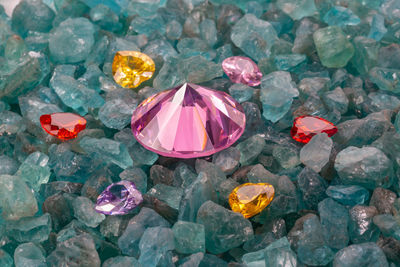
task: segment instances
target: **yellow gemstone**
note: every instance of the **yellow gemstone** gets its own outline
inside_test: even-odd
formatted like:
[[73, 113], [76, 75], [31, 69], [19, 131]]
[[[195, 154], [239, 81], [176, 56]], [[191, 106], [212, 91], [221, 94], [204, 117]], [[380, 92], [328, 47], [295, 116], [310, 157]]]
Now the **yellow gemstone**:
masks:
[[249, 218], [259, 213], [270, 204], [274, 197], [275, 192], [274, 188], [271, 184], [265, 183], [245, 183], [235, 188], [231, 193], [229, 197], [229, 203], [232, 211], [240, 213], [246, 218]]
[[115, 56], [113, 62], [112, 68], [112, 72], [114, 79], [117, 83], [123, 87], [128, 88], [136, 88], [143, 82], [150, 79], [153, 75], [155, 71], [155, 64], [153, 60], [147, 55], [136, 51], [118, 51]]

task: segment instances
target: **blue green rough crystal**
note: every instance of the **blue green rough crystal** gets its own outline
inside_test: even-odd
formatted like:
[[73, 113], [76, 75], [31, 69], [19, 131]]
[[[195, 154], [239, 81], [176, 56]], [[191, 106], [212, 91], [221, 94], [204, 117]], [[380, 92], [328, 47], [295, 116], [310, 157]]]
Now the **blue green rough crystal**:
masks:
[[27, 53], [27, 48], [23, 39], [16, 35], [9, 37], [6, 43], [4, 54], [4, 57], [9, 61], [16, 61]]
[[308, 265], [314, 266], [325, 265], [332, 261], [334, 257], [334, 253], [327, 245], [324, 240], [322, 227], [317, 216], [313, 215], [305, 221], [303, 225], [303, 230], [300, 235], [300, 238], [298, 242], [298, 248], [297, 252], [299, 260], [304, 263]]
[[0, 175], [0, 207], [2, 210], [2, 217], [7, 220], [17, 220], [24, 217], [29, 217], [34, 215], [38, 211], [38, 207], [37, 202], [31, 190], [21, 178], [17, 176], [4, 175]]
[[380, 45], [376, 40], [368, 38], [361, 36], [357, 36], [353, 41], [355, 52], [352, 61], [354, 65], [360, 74], [364, 75], [368, 74], [369, 70], [376, 66], [378, 61], [378, 57]]
[[124, 232], [118, 240], [118, 246], [125, 255], [133, 256], [137, 258], [140, 252], [139, 249], [139, 243], [144, 232], [148, 228], [160, 227], [165, 228], [171, 225], [162, 217], [158, 213], [151, 209], [143, 207], [137, 215], [130, 220]]
[[99, 118], [103, 123], [103, 124], [109, 128], [121, 130], [127, 125], [128, 125], [131, 119], [132, 114], [135, 109], [137, 104], [136, 102], [132, 103], [131, 101], [117, 98], [118, 99], [112, 99], [108, 101], [100, 108], [99, 113]]
[[223, 172], [221, 168], [213, 163], [201, 159], [197, 159], [195, 163], [195, 166], [196, 172], [200, 174], [202, 172], [208, 176], [209, 177], [212, 184], [215, 190], [218, 191], [219, 186], [224, 180], [225, 182], [226, 176], [224, 172]]
[[110, 258], [103, 262], [102, 267], [128, 267], [126, 266], [135, 267], [142, 267], [142, 265], [138, 262], [136, 258], [132, 257], [124, 256], [118, 256], [116, 257]]
[[35, 152], [30, 154], [20, 166], [16, 174], [24, 180], [30, 188], [37, 192], [39, 191], [41, 185], [48, 182], [51, 174], [50, 169], [48, 166], [49, 157], [45, 154], [40, 152]]
[[374, 147], [367, 147], [359, 148], [351, 146], [339, 152], [335, 161], [335, 168], [344, 184], [354, 184], [362, 186], [368, 189], [373, 189], [379, 186], [386, 188], [391, 186], [393, 182], [393, 168], [392, 163], [388, 157], [380, 150]]
[[348, 206], [362, 205], [362, 204], [366, 203], [369, 198], [369, 191], [363, 187], [362, 186], [354, 185], [332, 185], [327, 188], [326, 193], [329, 197], [342, 204]]
[[349, 236], [352, 243], [376, 242], [379, 238], [380, 232], [379, 228], [373, 223], [373, 218], [378, 214], [378, 210], [372, 206], [366, 206], [356, 205], [349, 210], [349, 219], [350, 217], [349, 226]]
[[307, 58], [306, 55], [300, 54], [289, 54], [285, 55], [278, 55], [274, 57], [274, 63], [278, 70], [289, 71], [294, 72], [298, 71], [300, 67], [301, 67], [307, 62]]
[[58, 242], [57, 247], [46, 259], [47, 263], [51, 266], [68, 266], [72, 262], [80, 262], [81, 266], [94, 267], [99, 267], [101, 263], [93, 239], [90, 235], [85, 233], [81, 234], [75, 236], [62, 242]]
[[12, 267], [13, 265], [13, 258], [5, 251], [1, 249], [0, 250], [0, 266], [7, 267]]
[[152, 267], [156, 267], [164, 255], [169, 251], [174, 250], [175, 246], [174, 241], [173, 231], [169, 228], [158, 226], [160, 227], [152, 227], [148, 228], [144, 231], [143, 235], [140, 240], [139, 245], [140, 253], [139, 262], [144, 266]]
[[395, 93], [399, 93], [400, 91], [400, 71], [396, 69], [392, 69], [377, 67], [375, 67], [371, 69], [369, 73], [369, 77], [373, 83], [374, 83], [378, 86], [380, 90], [389, 91]]
[[155, 15], [148, 17], [144, 17], [138, 16], [133, 19], [130, 25], [130, 30], [138, 34], [144, 34], [148, 36], [149, 36], [156, 33], [164, 34], [165, 32], [165, 23], [161, 17], [157, 15]]
[[183, 190], [181, 188], [177, 188], [172, 186], [170, 186], [163, 184], [157, 184], [147, 192], [147, 194], [156, 198], [161, 201], [165, 202], [168, 206], [176, 210], [178, 210], [180, 206], [181, 199], [183, 194]]
[[318, 204], [318, 210], [324, 238], [325, 242], [330, 248], [338, 250], [346, 247], [349, 241], [348, 229], [349, 215], [348, 210], [343, 206], [330, 198], [326, 198]]
[[357, 244], [349, 246], [343, 249], [336, 253], [333, 263], [333, 267], [341, 267], [364, 266], [373, 266], [388, 267], [389, 265], [385, 256], [383, 252], [375, 243], [369, 242], [370, 243]]
[[177, 21], [175, 20], [171, 20], [166, 26], [166, 35], [168, 39], [173, 40], [177, 40], [181, 37], [183, 28], [182, 29], [182, 25]]
[[384, 236], [390, 236], [398, 240], [400, 240], [400, 223], [399, 223], [397, 218], [390, 214], [382, 214], [375, 216], [373, 219], [374, 224], [378, 226]]
[[326, 133], [322, 133], [314, 136], [300, 151], [300, 160], [303, 164], [312, 169], [316, 172], [320, 172], [322, 168], [324, 168], [329, 161], [330, 156], [333, 144], [332, 138], [331, 140]]
[[103, 214], [97, 213], [94, 209], [94, 204], [90, 199], [85, 197], [80, 196], [78, 197], [77, 197], [73, 200], [72, 205], [74, 212], [74, 216], [81, 222], [90, 227], [96, 227], [105, 219], [105, 215]]
[[247, 101], [248, 101], [253, 97], [254, 89], [246, 85], [242, 84], [233, 84], [229, 89], [229, 94], [236, 100], [240, 103]]
[[341, 6], [334, 6], [324, 15], [323, 20], [326, 23], [331, 26], [338, 26], [342, 27], [348, 25], [356, 25], [360, 23], [361, 21], [359, 17], [352, 12], [352, 10]]
[[400, 112], [398, 112], [396, 116], [394, 124], [396, 130], [400, 135]]
[[43, 215], [38, 217], [26, 217], [14, 222], [9, 222], [6, 227], [8, 236], [22, 243], [25, 242], [32, 242], [39, 243], [47, 240], [52, 229], [52, 224], [50, 215], [47, 213]]
[[40, 0], [23, 0], [17, 5], [13, 11], [12, 16], [12, 28], [21, 35], [24, 36], [26, 35], [28, 31], [49, 32], [52, 27], [52, 22], [55, 16], [54, 11]]
[[214, 20], [208, 19], [204, 19], [200, 24], [200, 35], [203, 40], [211, 47], [213, 47], [217, 42], [218, 41], [217, 36], [218, 32]]
[[298, 174], [297, 179], [298, 186], [300, 190], [303, 202], [308, 209], [317, 209], [318, 203], [326, 197], [325, 193], [327, 186], [326, 181], [317, 173], [310, 168], [306, 167]]
[[236, 23], [232, 29], [231, 35], [231, 39], [233, 43], [249, 56], [254, 59], [257, 60], [267, 57], [271, 54], [271, 50], [272, 46], [277, 38], [276, 32], [272, 25], [267, 21], [258, 19], [258, 18], [251, 14], [246, 14]]
[[213, 163], [221, 168], [221, 169], [224, 173], [228, 175], [233, 173], [239, 166], [240, 156], [240, 152], [238, 148], [234, 147], [230, 147], [215, 154], [214, 153], [213, 159]]
[[45, 258], [43, 249], [31, 242], [27, 243], [24, 243], [18, 246], [15, 250], [14, 254], [14, 258], [15, 266], [18, 267], [46, 267], [46, 260]]
[[19, 164], [18, 163], [17, 161], [6, 155], [0, 155], [0, 175], [5, 175], [3, 174], [11, 175], [15, 174], [15, 173], [18, 169]]
[[178, 262], [178, 266], [180, 267], [184, 267], [199, 266], [204, 256], [204, 253], [200, 252], [193, 254], [185, 258], [184, 258]]
[[85, 152], [96, 158], [105, 162], [110, 162], [115, 164], [119, 166], [124, 169], [133, 166], [133, 162], [128, 152], [127, 148], [124, 144], [110, 139], [104, 138], [98, 139], [89, 137], [85, 137], [80, 140], [79, 144]]
[[200, 252], [205, 252], [205, 233], [203, 224], [198, 224], [190, 222], [181, 221], [177, 221], [172, 228], [173, 234], [174, 232], [175, 249], [178, 253], [187, 254], [192, 254]]
[[119, 176], [122, 180], [126, 180], [134, 182], [139, 191], [143, 193], [143, 194], [147, 192], [147, 175], [142, 169], [134, 167], [134, 168], [129, 167], [119, 174]]
[[352, 44], [348, 41], [344, 33], [339, 27], [335, 26], [331, 26], [324, 28], [320, 29], [314, 32], [313, 36], [315, 45], [320, 59], [322, 64], [326, 67], [331, 68], [340, 68], [346, 66], [349, 60], [353, 57], [354, 53], [354, 48]]
[[278, 0], [277, 3], [277, 7], [287, 14], [294, 20], [299, 20], [303, 18], [304, 17], [312, 16], [313, 14], [317, 12], [317, 10], [315, 4], [313, 0]]
[[32, 51], [30, 51], [22, 57], [16, 62], [13, 61], [9, 62], [1, 62], [5, 64], [0, 64], [0, 99], [15, 101], [18, 96], [23, 94], [40, 84], [50, 71], [50, 67], [47, 58], [44, 54]]
[[5, 110], [7, 111], [0, 112], [0, 134], [3, 135], [9, 135], [16, 134], [20, 132], [24, 131], [24, 127], [25, 127], [22, 122], [22, 118], [19, 114], [9, 111]]
[[282, 168], [286, 169], [290, 169], [295, 167], [301, 164], [299, 156], [299, 152], [297, 148], [293, 146], [278, 145], [273, 148], [272, 154], [274, 158], [279, 164]]
[[198, 211], [202, 204], [209, 200], [217, 201], [217, 196], [211, 180], [211, 176], [201, 171], [198, 176], [185, 190], [180, 205], [178, 219], [184, 221], [188, 221], [195, 222], [197, 217]]
[[119, 18], [118, 15], [113, 12], [110, 8], [105, 5], [101, 4], [99, 4], [90, 10], [90, 17], [93, 22], [98, 25], [102, 28], [109, 31], [117, 31], [121, 29], [123, 25], [119, 22]]
[[197, 215], [197, 223], [203, 224], [205, 229], [206, 245], [206, 249], [212, 253], [217, 254], [225, 252], [244, 243], [244, 242], [253, 238], [253, 229], [251, 223], [240, 214], [231, 211], [211, 201], [206, 201], [200, 208]]
[[378, 112], [384, 110], [397, 110], [400, 106], [400, 99], [394, 96], [380, 92], [372, 92], [368, 94], [368, 98], [372, 101], [370, 103], [371, 107], [371, 111]]
[[375, 41], [380, 41], [387, 32], [387, 30], [385, 26], [385, 21], [384, 17], [380, 14], [379, 13], [374, 15], [371, 24], [371, 28], [367, 38], [371, 38], [377, 40]]
[[261, 90], [260, 99], [263, 105], [263, 117], [268, 120], [275, 122], [279, 121], [289, 110], [293, 102], [293, 98], [299, 96], [299, 93], [292, 80], [289, 72], [281, 71], [277, 71], [269, 74], [263, 77], [261, 83]]
[[204, 57], [200, 55], [194, 56], [180, 60], [178, 66], [177, 65], [178, 70], [187, 82], [196, 83], [200, 83], [209, 81], [215, 78], [221, 77], [223, 75], [223, 71], [221, 65], [208, 60]]
[[243, 165], [249, 165], [259, 156], [263, 149], [265, 145], [265, 139], [258, 135], [255, 135], [239, 143], [236, 147], [240, 152], [240, 163]]

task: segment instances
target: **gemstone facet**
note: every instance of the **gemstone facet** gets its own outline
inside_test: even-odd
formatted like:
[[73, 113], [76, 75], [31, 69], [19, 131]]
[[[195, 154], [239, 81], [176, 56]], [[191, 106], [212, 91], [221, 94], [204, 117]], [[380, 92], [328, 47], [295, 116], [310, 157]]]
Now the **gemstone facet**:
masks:
[[227, 76], [230, 78], [232, 82], [245, 84], [251, 86], [258, 86], [261, 82], [262, 74], [256, 63], [249, 58], [241, 56], [234, 56], [225, 59], [222, 63], [222, 67]]
[[51, 114], [45, 114], [40, 117], [40, 122], [43, 129], [49, 134], [55, 136], [60, 139], [65, 140], [69, 140], [77, 137], [78, 133], [86, 128], [86, 119], [76, 114], [70, 113], [55, 113]]
[[154, 152], [167, 157], [184, 158], [191, 158], [208, 156], [224, 149], [232, 145], [243, 133], [245, 126], [245, 114], [240, 104], [227, 94], [223, 92], [214, 90], [194, 84], [187, 83], [166, 91], [154, 95], [143, 101], [133, 113], [131, 125], [132, 131], [136, 139], [140, 143], [146, 148]]
[[259, 213], [270, 204], [274, 197], [275, 192], [274, 188], [271, 184], [265, 183], [245, 183], [235, 188], [231, 193], [229, 197], [229, 203], [232, 211], [240, 213], [246, 218], [249, 218]]
[[124, 180], [119, 182], [111, 184], [100, 194], [98, 198], [95, 206], [95, 210], [100, 213], [108, 215], [121, 215], [128, 214], [131, 210], [135, 208], [142, 203], [143, 199], [142, 195], [133, 182]]
[[136, 51], [118, 51], [115, 56], [112, 66], [112, 72], [115, 82], [125, 88], [136, 88], [143, 82], [150, 79], [153, 75], [155, 71], [155, 64], [153, 60], [147, 55]]
[[299, 142], [304, 143], [308, 143], [314, 135], [321, 133], [326, 133], [330, 137], [337, 133], [337, 127], [332, 123], [322, 118], [315, 116], [308, 115], [304, 116], [297, 117], [294, 121], [293, 126], [291, 130], [291, 135], [293, 139]]

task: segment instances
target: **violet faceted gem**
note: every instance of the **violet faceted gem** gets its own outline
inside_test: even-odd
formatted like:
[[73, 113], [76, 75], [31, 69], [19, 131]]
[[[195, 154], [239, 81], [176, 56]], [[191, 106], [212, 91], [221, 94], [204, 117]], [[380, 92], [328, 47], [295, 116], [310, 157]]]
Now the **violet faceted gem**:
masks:
[[121, 215], [128, 214], [131, 210], [135, 208], [143, 202], [143, 197], [140, 191], [136, 187], [134, 183], [130, 181], [119, 181], [121, 182], [114, 183], [110, 185], [100, 194], [98, 198], [95, 206], [95, 210], [100, 213], [108, 215]]
[[133, 133], [137, 141], [143, 145], [147, 149], [166, 157], [185, 158], [191, 158], [209, 156], [230, 146], [242, 135], [245, 127], [245, 114], [240, 104], [227, 94], [221, 91], [217, 91], [194, 84], [187, 83], [166, 91], [157, 94], [150, 97], [141, 103], [133, 113], [131, 125]]
[[258, 86], [261, 82], [262, 74], [259, 68], [256, 63], [247, 57], [239, 56], [234, 56], [225, 59], [222, 63], [222, 67], [227, 76], [233, 81], [231, 82], [244, 84], [250, 86]]

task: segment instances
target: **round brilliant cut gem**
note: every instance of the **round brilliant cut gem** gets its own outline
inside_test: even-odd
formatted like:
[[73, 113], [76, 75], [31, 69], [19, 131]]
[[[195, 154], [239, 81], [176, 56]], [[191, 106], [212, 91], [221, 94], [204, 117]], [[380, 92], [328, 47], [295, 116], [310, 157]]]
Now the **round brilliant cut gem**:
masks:
[[245, 114], [240, 104], [227, 94], [223, 92], [214, 90], [194, 84], [187, 83], [166, 91], [154, 95], [142, 102], [133, 113], [131, 125], [133, 133], [138, 142], [148, 149], [159, 154], [167, 157], [184, 158], [191, 158], [208, 156], [224, 149], [232, 145], [243, 133], [245, 126]]
[[40, 117], [40, 122], [43, 129], [49, 134], [63, 140], [69, 140], [77, 137], [78, 133], [86, 128], [86, 120], [82, 117], [76, 114], [70, 113], [54, 113], [52, 114], [45, 114]]
[[294, 121], [293, 126], [291, 130], [291, 135], [293, 139], [299, 142], [304, 143], [308, 143], [314, 135], [322, 133], [326, 133], [330, 137], [337, 133], [337, 127], [332, 123], [325, 119], [316, 116], [307, 115], [298, 117]]
[[155, 64], [153, 60], [147, 55], [140, 52], [134, 51], [119, 51], [115, 55], [112, 66], [112, 72], [115, 82], [125, 88], [136, 88], [143, 82], [150, 79], [153, 75], [155, 71]]
[[265, 183], [245, 183], [235, 188], [231, 193], [229, 197], [229, 203], [232, 211], [240, 213], [246, 218], [249, 218], [259, 213], [270, 204], [274, 197], [275, 192], [274, 188], [271, 184]]
[[258, 67], [256, 63], [249, 58], [241, 56], [234, 56], [225, 59], [222, 63], [222, 67], [227, 76], [231, 79], [232, 82], [245, 84], [249, 86], [258, 86], [261, 82], [262, 74]]
[[100, 194], [98, 198], [95, 206], [95, 210], [100, 213], [108, 215], [121, 215], [128, 214], [131, 210], [135, 208], [143, 202], [143, 197], [139, 190], [138, 190], [133, 182], [129, 181], [121, 181], [110, 185]]

